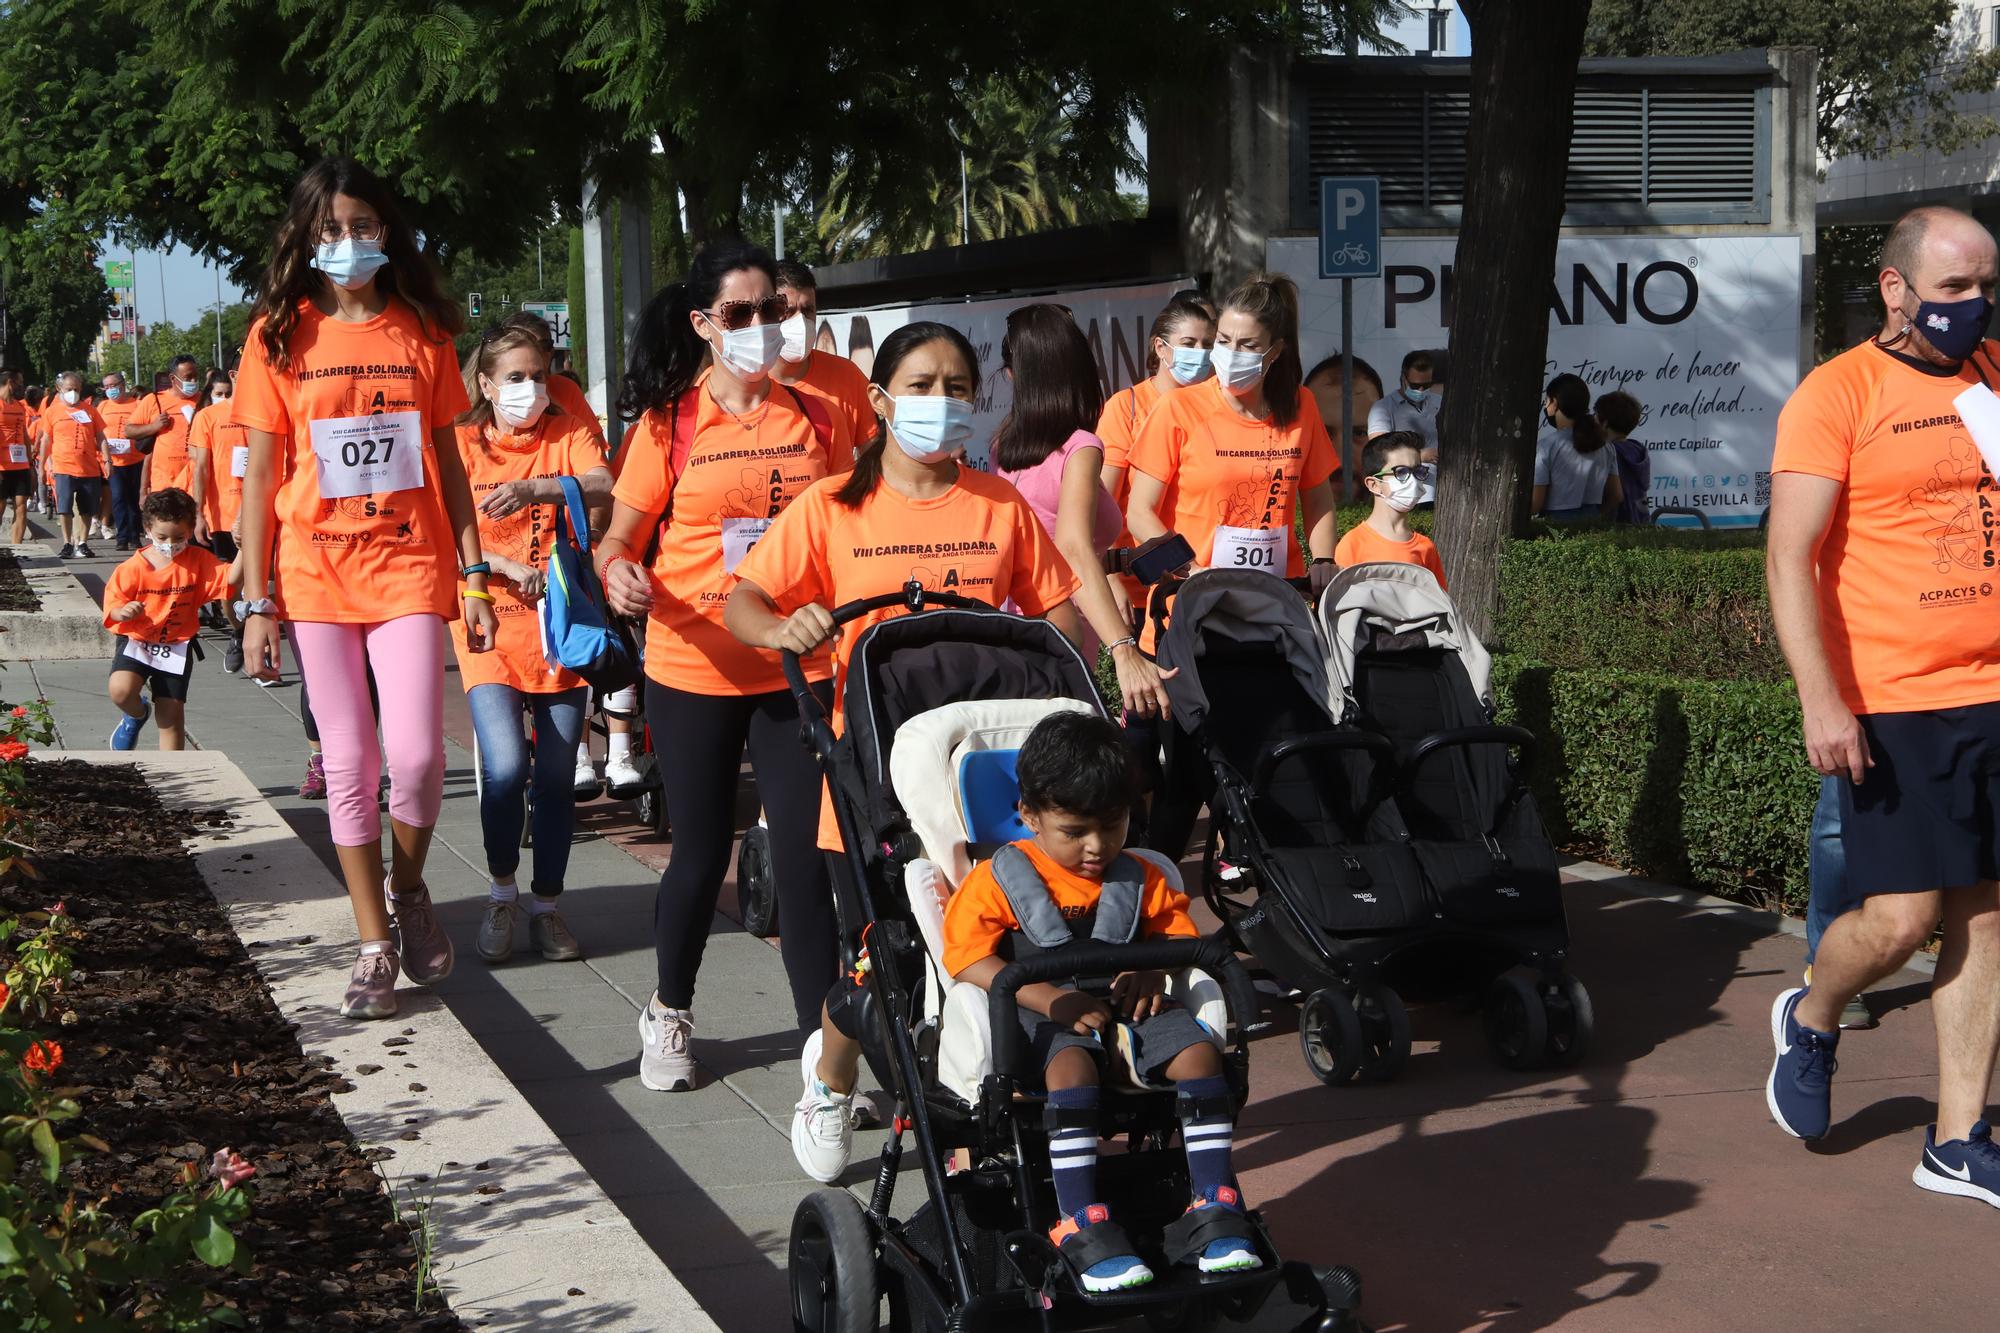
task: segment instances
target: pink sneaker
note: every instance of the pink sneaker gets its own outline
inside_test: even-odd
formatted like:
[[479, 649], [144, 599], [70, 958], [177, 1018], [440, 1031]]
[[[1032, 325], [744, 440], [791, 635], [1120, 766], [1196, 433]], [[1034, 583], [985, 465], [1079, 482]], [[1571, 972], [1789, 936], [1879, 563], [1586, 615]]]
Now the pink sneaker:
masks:
[[298, 795], [301, 799], [312, 800], [326, 800], [328, 793], [323, 754], [318, 753], [310, 753], [305, 776], [298, 788]]
[[454, 961], [453, 946], [438, 920], [426, 886], [420, 884], [406, 894], [389, 893], [389, 903], [399, 943], [399, 950], [410, 978], [415, 983], [428, 986], [444, 979], [450, 974]]
[[399, 971], [399, 958], [395, 949], [367, 949], [358, 954], [340, 1010], [341, 1016], [360, 1019], [375, 1019], [393, 1016], [398, 1008], [395, 987]]

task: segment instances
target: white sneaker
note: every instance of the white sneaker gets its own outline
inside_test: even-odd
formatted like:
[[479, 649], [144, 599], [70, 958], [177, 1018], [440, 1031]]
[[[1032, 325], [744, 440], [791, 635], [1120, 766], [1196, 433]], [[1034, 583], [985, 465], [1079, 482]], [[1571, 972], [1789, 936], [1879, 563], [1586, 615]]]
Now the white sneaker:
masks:
[[607, 788], [614, 797], [628, 796], [644, 786], [645, 778], [630, 752], [623, 754], [614, 754], [607, 758], [604, 769], [604, 781]]
[[573, 790], [577, 800], [587, 800], [595, 798], [599, 792], [599, 779], [593, 763], [589, 758], [580, 758], [575, 766], [573, 778]]
[[853, 1096], [833, 1093], [822, 1084], [816, 1073], [823, 1042], [822, 1033], [816, 1029], [807, 1039], [800, 1061], [804, 1092], [795, 1110], [791, 1133], [795, 1158], [808, 1176], [821, 1184], [832, 1184], [847, 1169], [851, 1155], [853, 1132], [852, 1116]]
[[671, 1011], [661, 1014], [654, 1006], [655, 994], [641, 1010], [639, 1024], [642, 1046], [640, 1077], [643, 1086], [654, 1091], [689, 1091], [695, 1086], [695, 1071], [689, 1048], [693, 1025], [690, 1011]]

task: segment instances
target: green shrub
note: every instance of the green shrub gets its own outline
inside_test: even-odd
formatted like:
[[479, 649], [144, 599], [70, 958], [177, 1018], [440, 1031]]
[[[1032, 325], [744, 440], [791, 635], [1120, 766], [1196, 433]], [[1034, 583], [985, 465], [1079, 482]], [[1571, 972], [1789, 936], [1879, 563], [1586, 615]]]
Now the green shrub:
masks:
[[1807, 886], [1807, 843], [1819, 781], [1805, 765], [1798, 704], [1789, 682], [1748, 680], [1719, 681], [1593, 668], [1564, 669], [1510, 654], [1495, 659], [1494, 687], [1501, 719], [1533, 730], [1543, 743], [1533, 774], [1538, 800], [1557, 845], [1655, 877], [1798, 912], [1803, 910]]

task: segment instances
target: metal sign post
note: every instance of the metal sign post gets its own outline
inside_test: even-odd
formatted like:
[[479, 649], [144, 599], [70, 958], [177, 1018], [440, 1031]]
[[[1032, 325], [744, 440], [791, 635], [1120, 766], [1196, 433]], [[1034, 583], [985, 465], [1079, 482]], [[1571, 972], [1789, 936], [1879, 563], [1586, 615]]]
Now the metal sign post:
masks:
[[1353, 281], [1357, 278], [1378, 278], [1381, 274], [1381, 240], [1379, 182], [1377, 177], [1327, 177], [1321, 179], [1319, 246], [1319, 274], [1321, 278], [1341, 280], [1341, 341], [1342, 397], [1339, 450], [1342, 458], [1342, 499], [1347, 502], [1355, 498], [1358, 460], [1353, 444], [1353, 332], [1352, 301]]

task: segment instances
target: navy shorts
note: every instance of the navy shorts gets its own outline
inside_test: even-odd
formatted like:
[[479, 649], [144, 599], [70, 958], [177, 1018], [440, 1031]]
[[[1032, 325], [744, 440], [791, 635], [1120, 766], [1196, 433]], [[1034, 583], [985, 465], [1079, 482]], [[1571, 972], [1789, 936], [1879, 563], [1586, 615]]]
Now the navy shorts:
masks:
[[1968, 886], [2000, 878], [2000, 702], [1963, 707], [1859, 717], [1875, 765], [1859, 785], [1843, 779], [1839, 784], [1842, 847], [1846, 860], [1845, 886], [1833, 914], [1852, 909], [1874, 894], [1920, 892]]
[[101, 504], [103, 481], [101, 477], [78, 477], [58, 473], [54, 480], [57, 514], [66, 516], [73, 513], [80, 517], [94, 518]]
[[[1141, 1081], [1152, 1085], [1164, 1081], [1164, 1070], [1182, 1051], [1208, 1040], [1206, 1029], [1184, 1008], [1176, 1004], [1132, 1027], [1133, 1064]], [[1043, 1070], [1058, 1053], [1069, 1048], [1084, 1048], [1095, 1060], [1102, 1074], [1108, 1058], [1106, 1046], [1095, 1037], [1077, 1034], [1072, 1027], [1058, 1024], [1024, 1008], [1017, 1010], [1024, 1029], [1029, 1034], [1036, 1067]]]

